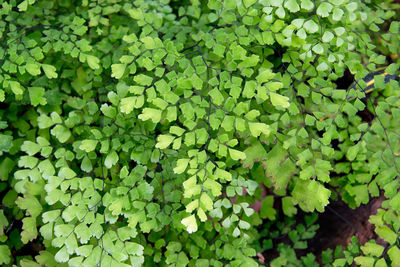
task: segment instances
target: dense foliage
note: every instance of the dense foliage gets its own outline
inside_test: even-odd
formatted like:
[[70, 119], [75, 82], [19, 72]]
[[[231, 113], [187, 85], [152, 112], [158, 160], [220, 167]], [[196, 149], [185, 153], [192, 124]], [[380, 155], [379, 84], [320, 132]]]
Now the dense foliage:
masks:
[[[315, 255], [298, 256], [296, 250], [304, 250], [318, 228], [315, 224], [318, 215], [331, 201], [342, 199], [352, 208], [365, 204], [382, 192], [387, 199], [372, 220], [377, 234], [386, 242], [378, 244], [373, 239], [361, 246], [356, 239], [346, 249], [326, 250], [321, 261], [328, 266], [345, 266], [354, 263], [364, 266], [400, 266], [400, 195], [399, 191], [400, 115], [399, 65], [394, 55], [400, 52], [399, 39], [400, 29], [398, 5], [388, 0], [207, 0], [164, 0], [154, 1], [100, 0], [94, 1], [44, 0], [0, 1], [0, 202], [0, 264], [26, 266], [258, 266], [256, 253], [275, 248], [278, 254], [271, 262], [272, 266], [318, 266]], [[340, 82], [346, 72], [355, 76], [353, 86]], [[280, 235], [289, 235], [291, 243], [279, 243]], [[300, 210], [310, 214], [299, 220]]]

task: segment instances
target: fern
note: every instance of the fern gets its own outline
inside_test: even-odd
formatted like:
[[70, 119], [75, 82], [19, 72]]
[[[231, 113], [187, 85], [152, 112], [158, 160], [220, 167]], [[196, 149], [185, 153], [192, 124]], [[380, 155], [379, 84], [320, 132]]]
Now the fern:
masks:
[[[0, 264], [28, 266], [170, 266], [257, 266], [256, 254], [266, 248], [254, 246], [261, 238], [256, 229], [263, 221], [275, 221], [281, 205], [284, 216], [293, 217], [299, 209], [308, 212], [323, 212], [331, 199], [340, 196], [353, 208], [366, 203], [383, 189], [387, 200], [378, 215], [372, 218], [377, 232], [389, 245], [384, 248], [370, 241], [346, 256], [347, 265], [353, 260], [363, 266], [395, 266], [399, 261], [398, 223], [399, 135], [399, 103], [398, 63], [388, 63], [386, 55], [399, 53], [399, 37], [398, 6], [388, 1], [332, 0], [326, 1], [297, 0], [189, 1], [133, 1], [113, 0], [89, 1], [1, 1], [0, 96], [0, 191], [3, 195], [0, 213]], [[316, 266], [313, 254], [297, 259], [294, 249], [308, 245], [294, 232], [289, 235], [294, 245], [277, 244], [280, 256], [272, 261], [273, 266]], [[14, 256], [21, 246], [33, 242], [43, 247], [37, 255]], [[337, 81], [347, 69], [355, 76], [354, 85], [339, 89]], [[365, 122], [360, 114], [364, 111], [373, 114], [373, 121]], [[269, 195], [261, 200], [260, 183], [268, 188]], [[263, 201], [260, 212], [254, 210], [252, 205], [256, 200]], [[15, 229], [14, 220], [22, 225]], [[388, 66], [380, 73], [379, 66]]]

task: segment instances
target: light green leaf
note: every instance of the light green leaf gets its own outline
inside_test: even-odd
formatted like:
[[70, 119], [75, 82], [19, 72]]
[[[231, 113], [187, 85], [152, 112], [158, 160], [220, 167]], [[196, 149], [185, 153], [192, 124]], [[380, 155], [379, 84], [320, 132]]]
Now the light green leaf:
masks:
[[174, 136], [168, 135], [159, 135], [157, 138], [157, 144], [155, 146], [156, 148], [163, 149], [167, 148], [173, 141], [175, 138]]
[[119, 158], [118, 154], [114, 151], [113, 151], [109, 153], [106, 158], [104, 162], [104, 166], [109, 169], [118, 162]]
[[325, 42], [330, 42], [334, 37], [333, 33], [330, 31], [325, 31], [322, 37], [322, 41]]
[[21, 241], [25, 244], [33, 240], [37, 237], [38, 231], [37, 233], [36, 218], [34, 217], [24, 217], [26, 218], [22, 219], [23, 225], [22, 227], [23, 231], [21, 233]]
[[32, 63], [28, 63], [27, 65], [26, 63], [26, 68], [27, 72], [33, 76], [36, 76], [40, 74], [41, 73], [40, 69], [40, 65], [38, 64]]
[[85, 156], [82, 161], [81, 165], [81, 169], [86, 172], [88, 173], [92, 171], [93, 169], [92, 163], [91, 163], [90, 159], [86, 156]]
[[125, 71], [126, 67], [126, 64], [112, 64], [111, 67], [112, 70], [111, 77], [113, 77], [117, 79], [120, 79], [123, 75]]
[[54, 66], [46, 64], [42, 64], [41, 66], [44, 72], [47, 77], [47, 78], [51, 79], [59, 77], [58, 76], [58, 75], [56, 71], [56, 68]]
[[84, 141], [83, 139], [79, 147], [79, 148], [84, 151], [87, 152], [87, 153], [92, 151], [95, 150], [96, 147], [98, 143], [98, 141], [96, 140], [85, 139]]
[[135, 106], [137, 99], [137, 97], [126, 97], [121, 99], [120, 109], [122, 113], [129, 114], [132, 112]]
[[319, 30], [319, 26], [318, 25], [314, 20], [310, 19], [311, 20], [306, 21], [303, 26], [305, 30], [309, 33], [314, 33], [318, 31]]
[[232, 179], [232, 174], [227, 171], [223, 170], [219, 168], [217, 168], [215, 172], [215, 176], [219, 179], [222, 179], [227, 181], [231, 181]]
[[24, 90], [24, 89], [20, 84], [19, 82], [15, 81], [11, 81], [9, 82], [10, 88], [14, 94], [18, 95], [23, 94]]
[[326, 2], [323, 2], [318, 6], [317, 10], [317, 14], [322, 17], [328, 17], [333, 7], [330, 3]]
[[320, 54], [320, 55], [324, 53], [324, 49], [320, 43], [316, 44], [315, 47], [314, 45], [312, 49], [315, 53]]
[[336, 21], [340, 21], [341, 20], [344, 13], [344, 12], [341, 8], [335, 7], [334, 9], [333, 7], [332, 19]]
[[90, 55], [86, 55], [87, 62], [90, 68], [95, 69], [93, 70], [99, 69], [100, 65], [99, 66], [100, 60], [96, 56]]
[[232, 159], [235, 160], [244, 160], [246, 158], [246, 154], [244, 152], [237, 150], [229, 148], [229, 153]]
[[210, 95], [212, 100], [214, 104], [219, 105], [221, 105], [225, 99], [218, 89], [216, 88], [212, 90], [211, 90], [209, 94]]
[[264, 124], [266, 123], [260, 123], [250, 122], [248, 123], [251, 134], [255, 137], [257, 137], [264, 133], [265, 137], [268, 137], [270, 133], [270, 129], [269, 125]]
[[196, 220], [195, 215], [191, 215], [181, 220], [181, 222], [186, 228], [186, 229], [189, 233], [193, 233], [197, 231], [198, 229], [197, 223]]
[[212, 193], [214, 197], [221, 195], [222, 185], [217, 182], [211, 179], [206, 179], [204, 183], [203, 182], [204, 187], [210, 190], [211, 190]]
[[284, 85], [280, 82], [269, 82], [265, 84], [265, 87], [270, 91], [276, 91], [282, 88], [283, 86]]
[[260, 72], [256, 78], [257, 82], [259, 83], [263, 83], [268, 81], [274, 77], [275, 76], [275, 72], [274, 74], [270, 69], [266, 69], [262, 71], [260, 71]]
[[391, 245], [395, 243], [397, 239], [397, 237], [396, 233], [387, 226], [386, 225], [382, 225], [384, 226], [378, 227], [375, 230], [375, 231], [379, 236]]
[[158, 123], [161, 119], [161, 115], [162, 111], [157, 109], [149, 108], [144, 108], [142, 112], [143, 113], [139, 115], [138, 118], [144, 121], [151, 119], [153, 123]]
[[141, 39], [142, 43], [143, 42], [146, 49], [154, 49], [155, 47], [155, 42], [153, 38], [149, 36], [147, 36]]
[[11, 252], [8, 246], [6, 245], [0, 245], [0, 264], [7, 264], [11, 262]]
[[289, 98], [285, 96], [280, 95], [275, 93], [270, 92], [271, 103], [275, 106], [278, 107], [284, 108], [288, 108], [290, 104], [289, 103]]
[[253, 4], [257, 2], [257, 0], [243, 0], [243, 3], [246, 8], [248, 8], [253, 5]]
[[176, 167], [173, 169], [174, 173], [179, 174], [183, 173], [186, 169], [189, 162], [189, 159], [178, 159]]
[[294, 13], [299, 11], [300, 10], [300, 6], [298, 5], [297, 0], [287, 0], [284, 5], [284, 7], [288, 9], [290, 12]]
[[349, 161], [353, 161], [356, 157], [359, 151], [360, 147], [360, 146], [361, 145], [357, 144], [353, 146], [352, 146], [347, 150], [346, 155], [346, 156]]
[[41, 146], [40, 145], [30, 141], [24, 141], [24, 142], [21, 147], [21, 150], [25, 152], [30, 156], [35, 155], [37, 153], [41, 150]]
[[61, 143], [63, 143], [67, 142], [70, 137], [71, 137], [71, 133], [69, 129], [62, 125], [57, 125], [51, 130], [51, 134], [57, 138]]
[[15, 202], [20, 209], [26, 210], [29, 215], [35, 218], [41, 214], [42, 210], [42, 206], [36, 197], [32, 196], [27, 196], [25, 197], [17, 197], [19, 198]]
[[306, 10], [310, 11], [314, 8], [314, 4], [313, 4], [312, 0], [301, 0], [301, 8]]
[[28, 0], [25, 0], [23, 1], [17, 6], [19, 11], [21, 12], [22, 11], [26, 11], [28, 7]]
[[201, 196], [200, 199], [201, 204], [202, 204], [205, 209], [205, 210], [209, 210], [213, 209], [213, 203], [211, 199], [208, 195], [208, 194], [204, 192]]
[[67, 167], [62, 167], [59, 172], [58, 175], [60, 178], [65, 179], [71, 179], [75, 177], [76, 177], [77, 174], [71, 169]]

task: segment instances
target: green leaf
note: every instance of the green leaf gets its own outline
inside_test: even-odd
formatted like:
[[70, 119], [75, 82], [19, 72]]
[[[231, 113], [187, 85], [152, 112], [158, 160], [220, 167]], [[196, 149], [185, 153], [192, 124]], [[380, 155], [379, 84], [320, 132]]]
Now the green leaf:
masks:
[[26, 210], [29, 215], [35, 218], [40, 215], [42, 210], [42, 206], [35, 196], [27, 196], [23, 198], [21, 197], [17, 197], [19, 198], [15, 202], [20, 209]]
[[41, 87], [28, 87], [29, 94], [31, 102], [32, 105], [35, 106], [42, 105], [46, 105], [47, 103], [47, 102], [46, 98], [43, 97], [45, 92], [45, 89]]
[[68, 254], [66, 246], [63, 246], [62, 249], [61, 249], [56, 253], [54, 257], [56, 261], [61, 263], [66, 262], [67, 262], [69, 258], [69, 254]]
[[149, 36], [147, 36], [141, 39], [141, 40], [144, 44], [146, 49], [154, 49], [155, 47], [155, 42], [153, 38]]
[[52, 79], [57, 78], [58, 76], [57, 71], [56, 73], [56, 68], [54, 66], [46, 64], [42, 64], [41, 66], [44, 72], [47, 77], [47, 78]]
[[296, 206], [295, 208], [292, 198], [293, 197], [285, 197], [283, 198], [282, 199], [282, 208], [285, 215], [290, 217], [294, 216], [297, 212]]
[[14, 81], [10, 81], [9, 84], [10, 84], [10, 88], [14, 94], [19, 95], [23, 94], [24, 90], [24, 89], [20, 84], [19, 82]]
[[23, 224], [22, 228], [23, 230], [21, 233], [21, 241], [25, 244], [33, 240], [37, 237], [38, 232], [37, 231], [36, 222], [36, 218], [32, 217], [27, 217], [23, 219], [22, 220]]
[[145, 86], [150, 86], [152, 84], [153, 78], [149, 76], [142, 74], [138, 74], [140, 75], [135, 75], [134, 77], [134, 81], [140, 85]]
[[185, 226], [188, 233], [193, 233], [197, 231], [198, 229], [197, 223], [196, 220], [195, 215], [191, 215], [181, 220], [181, 223]]
[[217, 168], [215, 172], [215, 176], [218, 178], [228, 181], [232, 180], [232, 174], [226, 171], [219, 168]]
[[316, 53], [318, 54], [322, 54], [324, 53], [324, 49], [320, 43], [316, 44], [318, 45], [313, 46], [312, 50]]
[[354, 161], [354, 160], [356, 157], [359, 151], [360, 147], [360, 146], [361, 145], [357, 144], [353, 146], [352, 146], [347, 150], [346, 155], [347, 159], [350, 161]]
[[387, 226], [386, 225], [382, 225], [384, 226], [378, 227], [375, 230], [375, 231], [379, 236], [391, 245], [395, 243], [397, 239], [397, 237], [396, 233]]
[[278, 7], [282, 5], [283, 1], [284, 0], [270, 0], [270, 4], [273, 6]]
[[260, 72], [256, 78], [257, 82], [259, 83], [263, 83], [268, 81], [274, 77], [275, 76], [275, 72], [274, 74], [270, 69], [266, 69], [262, 71], [260, 71]]
[[99, 66], [100, 60], [96, 56], [90, 55], [86, 55], [86, 59], [88, 64], [90, 68], [94, 70], [99, 69], [100, 65]]
[[95, 140], [85, 139], [87, 140], [82, 140], [81, 145], [80, 143], [79, 149], [80, 149], [88, 153], [89, 152], [94, 151], [99, 141]]
[[144, 108], [142, 112], [143, 113], [139, 115], [138, 118], [144, 121], [149, 120], [151, 119], [153, 123], [158, 123], [161, 119], [161, 111], [157, 109], [149, 108]]
[[243, 0], [243, 3], [246, 8], [248, 8], [253, 5], [253, 4], [257, 2], [257, 0]]
[[40, 74], [41, 73], [40, 69], [40, 65], [38, 64], [32, 63], [28, 63], [27, 65], [26, 63], [26, 68], [27, 72], [33, 76], [36, 76]]
[[8, 246], [6, 245], [0, 245], [0, 264], [7, 264], [11, 262], [11, 252]]
[[330, 42], [334, 37], [333, 33], [329, 31], [325, 31], [322, 37], [322, 41], [325, 42]]
[[283, 86], [284, 85], [280, 82], [269, 82], [265, 84], [265, 87], [270, 91], [276, 91], [282, 88]]
[[276, 216], [276, 211], [273, 207], [274, 200], [273, 196], [268, 196], [263, 199], [260, 211], [260, 217], [264, 219], [267, 218], [270, 220], [275, 220]]
[[216, 197], [221, 195], [222, 193], [222, 188], [221, 184], [218, 183], [211, 179], [206, 179], [204, 183], [203, 182], [204, 187], [210, 190], [211, 190], [213, 196]]
[[400, 249], [398, 247], [394, 246], [390, 247], [387, 253], [388, 254], [390, 259], [391, 259], [392, 263], [396, 262], [400, 262]]
[[317, 10], [317, 14], [322, 17], [326, 17], [330, 15], [329, 14], [332, 10], [333, 6], [329, 3], [327, 2], [323, 2], [318, 6]]
[[270, 92], [271, 103], [275, 106], [278, 107], [284, 108], [288, 108], [290, 104], [289, 103], [289, 98], [285, 96], [282, 96], [282, 95]]
[[301, 8], [306, 10], [310, 11], [314, 8], [314, 4], [313, 4], [312, 0], [301, 0]]
[[314, 20], [310, 19], [305, 22], [303, 26], [305, 30], [309, 33], [314, 33], [318, 31], [319, 30], [319, 26], [318, 25]]
[[354, 258], [354, 261], [359, 265], [367, 267], [371, 267], [374, 266], [375, 259], [372, 257], [360, 256], [358, 256]]
[[341, 20], [344, 13], [343, 10], [337, 7], [335, 7], [334, 9], [333, 7], [332, 18], [332, 19], [336, 21], [340, 21]]
[[114, 151], [111, 151], [106, 157], [104, 162], [104, 166], [109, 169], [118, 162], [119, 158], [118, 154]]
[[208, 193], [203, 193], [200, 198], [200, 201], [202, 205], [205, 209], [205, 210], [209, 210], [213, 209], [213, 203], [211, 199], [207, 194]]
[[60, 178], [65, 179], [71, 179], [75, 177], [76, 177], [77, 174], [74, 171], [68, 167], [62, 167], [59, 172], [58, 175]]
[[174, 173], [179, 174], [183, 173], [186, 169], [189, 162], [189, 159], [178, 159], [176, 167], [173, 169]]
[[90, 160], [87, 156], [85, 156], [82, 161], [81, 165], [81, 169], [85, 172], [89, 173], [90, 172], [94, 169], [93, 168], [92, 164]]
[[237, 150], [229, 148], [229, 153], [232, 159], [237, 161], [238, 160], [244, 160], [246, 158], [246, 154], [244, 152]]
[[224, 99], [223, 95], [221, 94], [219, 90], [215, 88], [216, 89], [211, 90], [209, 94], [210, 95], [212, 100], [214, 104], [219, 105], [221, 105], [223, 103]]
[[9, 135], [0, 134], [0, 152], [4, 151], [8, 151], [12, 146], [13, 142], [13, 137]]
[[249, 127], [251, 134], [255, 137], [257, 137], [264, 133], [265, 137], [268, 137], [271, 131], [269, 125], [267, 125], [263, 123], [257, 123], [249, 122]]
[[71, 133], [69, 129], [62, 125], [57, 125], [51, 130], [51, 134], [56, 137], [59, 141], [59, 142], [63, 143], [67, 142], [70, 137], [71, 137]]
[[315, 209], [320, 212], [324, 212], [324, 208], [329, 202], [329, 198], [331, 191], [327, 189], [320, 183], [314, 180], [297, 180], [296, 184], [292, 192], [293, 199], [295, 200], [304, 211], [312, 212]]
[[126, 64], [113, 64], [112, 66], [111, 64], [112, 74], [111, 72], [111, 77], [113, 77], [117, 79], [121, 79], [124, 73], [126, 68]]
[[137, 97], [127, 97], [122, 99], [121, 100], [120, 109], [122, 113], [129, 114], [132, 112], [136, 105], [137, 99]]
[[24, 141], [24, 142], [21, 147], [21, 150], [25, 152], [30, 156], [34, 155], [40, 151], [41, 150], [41, 146], [33, 142], [29, 141]]
[[175, 138], [174, 136], [168, 135], [159, 135], [157, 138], [157, 144], [155, 146], [156, 148], [163, 149], [167, 148], [173, 141]]
[[107, 104], [103, 104], [100, 109], [104, 115], [105, 115], [110, 118], [115, 118], [117, 113], [116, 109], [114, 107], [110, 106]]
[[285, 2], [284, 7], [288, 9], [290, 12], [294, 13], [299, 11], [300, 10], [300, 6], [298, 5], [297, 0], [289, 0]]
[[28, 7], [28, 0], [25, 0], [23, 1], [17, 6], [19, 11], [21, 12], [22, 11], [26, 11]]

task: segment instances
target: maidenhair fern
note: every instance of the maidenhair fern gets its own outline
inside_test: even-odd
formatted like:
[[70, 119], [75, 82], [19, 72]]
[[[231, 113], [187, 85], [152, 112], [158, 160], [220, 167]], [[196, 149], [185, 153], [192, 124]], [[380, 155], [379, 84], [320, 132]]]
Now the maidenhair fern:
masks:
[[[147, 1], [102, 0], [96, 1], [0, 0], [0, 105], [0, 191], [2, 198], [0, 214], [0, 264], [28, 266], [258, 266], [256, 254], [266, 249], [266, 245], [254, 245], [266, 238], [255, 229], [266, 220], [277, 223], [279, 231], [285, 231], [278, 217], [288, 221], [301, 209], [306, 212], [322, 212], [331, 199], [341, 197], [353, 208], [366, 203], [383, 189], [387, 200], [378, 214], [372, 218], [377, 234], [389, 244], [384, 248], [372, 240], [347, 254], [341, 265], [341, 251], [332, 256], [329, 251], [324, 253], [324, 264], [333, 261], [342, 266], [355, 262], [363, 266], [394, 266], [400, 262], [399, 241], [399, 189], [400, 109], [398, 74], [399, 63], [388, 61], [388, 56], [399, 53], [399, 7], [390, 1], [332, 0], [269, 0]], [[305, 249], [317, 226], [308, 231], [303, 225], [288, 233], [293, 245], [274, 244], [281, 255], [272, 261], [273, 266], [316, 266], [315, 255], [309, 254], [298, 260], [294, 249]], [[338, 82], [347, 69], [354, 77], [354, 83], [345, 85]], [[30, 243], [41, 248], [30, 256], [18, 251]], [[268, 188], [268, 196], [261, 200], [260, 184]], [[262, 203], [261, 210], [255, 212], [253, 204], [256, 200]], [[364, 112], [374, 117], [367, 122]], [[387, 66], [383, 72], [376, 72], [380, 66]]]

